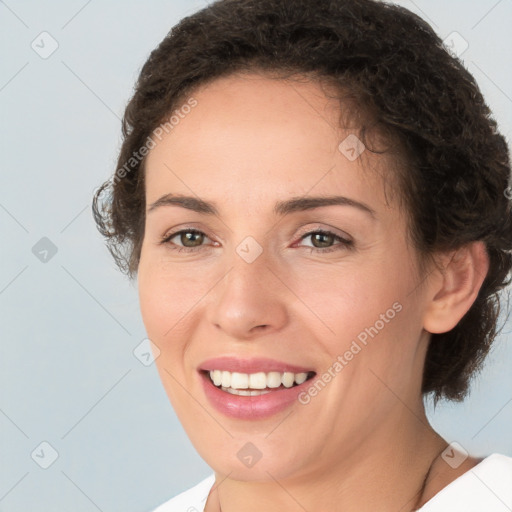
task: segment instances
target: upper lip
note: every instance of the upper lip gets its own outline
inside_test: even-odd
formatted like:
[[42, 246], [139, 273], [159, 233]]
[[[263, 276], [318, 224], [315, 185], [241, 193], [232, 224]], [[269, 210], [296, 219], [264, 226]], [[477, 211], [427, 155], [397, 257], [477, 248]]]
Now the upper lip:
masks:
[[199, 365], [199, 369], [204, 371], [219, 370], [233, 372], [245, 373], [270, 372], [274, 371], [278, 372], [305, 373], [313, 371], [311, 368], [295, 365], [280, 361], [267, 358], [241, 358], [232, 356], [230, 357], [220, 357], [208, 359], [204, 361]]

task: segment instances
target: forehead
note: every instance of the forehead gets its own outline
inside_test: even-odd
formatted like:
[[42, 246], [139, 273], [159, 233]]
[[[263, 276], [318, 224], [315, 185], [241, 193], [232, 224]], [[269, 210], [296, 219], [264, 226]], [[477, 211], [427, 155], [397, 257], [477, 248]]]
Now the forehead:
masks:
[[[259, 201], [302, 195], [314, 190], [315, 195], [337, 192], [367, 199], [374, 195], [373, 202], [384, 202], [382, 172], [389, 164], [387, 156], [371, 154], [358, 139], [359, 129], [351, 119], [350, 113], [331, 92], [326, 96], [326, 85], [316, 81], [289, 81], [256, 74], [247, 73], [234, 75], [215, 80], [191, 94], [197, 105], [181, 116], [176, 124], [158, 140], [146, 159], [146, 190], [148, 203], [163, 193], [195, 194], [222, 200], [238, 201], [240, 206], [250, 197]], [[342, 119], [348, 122], [340, 125]]]

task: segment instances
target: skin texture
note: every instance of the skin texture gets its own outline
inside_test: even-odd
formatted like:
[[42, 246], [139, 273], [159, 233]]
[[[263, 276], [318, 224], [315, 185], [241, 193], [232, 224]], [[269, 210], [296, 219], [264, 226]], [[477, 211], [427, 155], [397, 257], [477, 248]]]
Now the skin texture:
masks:
[[[340, 102], [326, 96], [319, 82], [288, 82], [254, 74], [236, 74], [213, 82], [194, 92], [198, 105], [151, 150], [146, 161], [146, 203], [148, 207], [163, 194], [183, 194], [215, 202], [219, 216], [201, 214], [175, 205], [148, 210], [138, 275], [140, 306], [147, 334], [160, 351], [156, 364], [169, 399], [197, 451], [216, 472], [216, 485], [207, 502], [208, 512], [300, 510], [388, 511], [413, 510], [478, 461], [470, 458], [455, 471], [438, 456], [448, 444], [431, 428], [425, 415], [421, 392], [422, 370], [430, 332], [449, 331], [472, 305], [489, 265], [483, 244], [477, 242], [454, 254], [438, 255], [439, 268], [431, 266], [422, 274], [418, 268], [416, 251], [407, 244], [406, 216], [386, 194], [384, 180], [393, 165], [389, 157], [365, 151], [352, 162], [338, 150], [339, 143], [356, 130], [339, 128]], [[312, 369], [321, 376], [363, 331], [376, 323], [397, 302], [402, 308], [306, 406], [298, 403], [272, 417], [255, 421], [235, 419], [219, 413], [205, 398], [197, 368], [205, 359], [218, 356], [267, 357]], [[306, 196], [342, 195], [366, 204], [375, 212], [373, 216], [355, 207], [336, 205], [278, 216], [272, 211], [277, 201]], [[194, 252], [178, 252], [158, 242], [166, 235], [191, 227], [207, 235]], [[350, 248], [331, 237], [332, 252], [312, 252], [316, 236], [300, 237], [321, 228], [353, 242]], [[264, 252], [249, 264], [235, 250], [248, 235], [255, 239]], [[263, 456], [249, 469], [236, 456], [247, 442], [253, 443]], [[432, 469], [424, 491], [420, 491], [430, 465]], [[184, 244], [179, 235], [171, 240], [178, 246]]]

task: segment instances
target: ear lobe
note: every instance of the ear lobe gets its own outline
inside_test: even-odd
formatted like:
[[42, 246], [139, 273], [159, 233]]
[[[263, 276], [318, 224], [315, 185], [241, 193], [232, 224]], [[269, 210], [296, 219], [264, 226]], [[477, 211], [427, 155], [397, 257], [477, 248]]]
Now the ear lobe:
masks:
[[487, 274], [489, 266], [489, 259], [484, 242], [478, 241], [469, 244], [444, 256], [441, 263], [443, 269], [438, 271], [439, 279], [432, 280], [433, 284], [431, 296], [424, 313], [423, 322], [424, 329], [431, 333], [443, 333], [453, 329], [473, 304]]

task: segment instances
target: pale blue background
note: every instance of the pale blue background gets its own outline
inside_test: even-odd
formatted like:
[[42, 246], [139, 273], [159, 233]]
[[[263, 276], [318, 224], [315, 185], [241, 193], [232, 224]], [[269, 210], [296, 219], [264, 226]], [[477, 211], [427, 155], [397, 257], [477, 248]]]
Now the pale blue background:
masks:
[[[120, 119], [138, 73], [147, 56], [179, 19], [205, 5], [205, 0], [99, 1], [0, 1], [0, 102], [2, 129], [0, 140], [1, 167], [0, 210], [1, 232], [0, 295], [1, 320], [0, 394], [0, 511], [144, 512], [211, 473], [191, 446], [168, 403], [154, 366], [144, 367], [131, 353], [145, 336], [135, 286], [117, 271], [93, 223], [90, 206], [93, 190], [113, 172], [120, 141]], [[399, 2], [428, 19], [443, 38], [457, 30], [470, 45], [462, 58], [478, 81], [509, 142], [512, 128], [511, 0], [418, 0]], [[473, 386], [473, 394], [464, 404], [439, 407], [431, 421], [449, 441], [455, 440], [476, 454], [501, 452], [512, 456], [512, 349], [508, 325], [496, 345], [485, 371]], [[40, 468], [29, 455], [44, 440], [56, 449], [60, 457], [47, 469]], [[45, 30], [60, 44], [56, 52], [45, 60], [33, 51], [30, 43]], [[59, 250], [46, 264], [36, 258], [31, 249], [42, 237], [48, 237]]]

